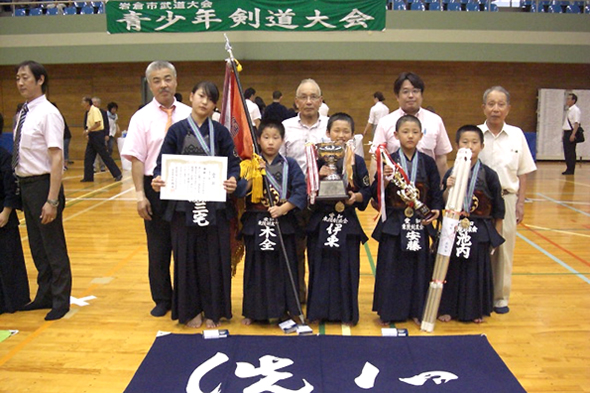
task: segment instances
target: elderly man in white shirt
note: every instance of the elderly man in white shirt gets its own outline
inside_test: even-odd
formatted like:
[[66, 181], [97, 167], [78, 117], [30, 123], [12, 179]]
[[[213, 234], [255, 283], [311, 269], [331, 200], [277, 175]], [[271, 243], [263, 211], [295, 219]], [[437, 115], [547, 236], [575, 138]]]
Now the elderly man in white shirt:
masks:
[[172, 251], [170, 224], [162, 218], [164, 213], [158, 194], [152, 189], [151, 184], [156, 163], [167, 130], [173, 123], [185, 119], [190, 115], [192, 108], [176, 100], [177, 74], [173, 64], [163, 61], [154, 61], [146, 68], [146, 77], [150, 89], [154, 96], [153, 100], [136, 112], [131, 118], [121, 155], [132, 163], [132, 176], [136, 193], [138, 215], [144, 220], [147, 238], [149, 269], [148, 273], [152, 298], [156, 305], [151, 311], [153, 317], [163, 317], [171, 307], [172, 297], [172, 288], [170, 270], [171, 255]]
[[379, 145], [385, 143], [388, 152], [392, 153], [398, 150], [400, 146], [399, 142], [394, 135], [396, 123], [403, 115], [413, 115], [421, 121], [423, 135], [417, 146], [419, 151], [435, 159], [441, 180], [448, 169], [447, 154], [452, 151], [452, 146], [443, 122], [440, 116], [421, 107], [423, 101], [424, 83], [418, 75], [410, 72], [402, 72], [394, 83], [394, 92], [400, 107], [380, 120], [375, 131], [370, 151], [373, 156], [370, 167], [370, 175], [372, 179], [376, 171], [376, 164], [374, 153]]
[[576, 144], [575, 139], [581, 123], [581, 112], [579, 108], [576, 104], [578, 99], [576, 95], [572, 93], [567, 95], [566, 103], [567, 109], [562, 127], [563, 131], [562, 141], [564, 150], [564, 156], [566, 163], [566, 169], [561, 175], [573, 175], [575, 171], [576, 153]]
[[[321, 90], [318, 84], [312, 79], [306, 79], [301, 82], [296, 91], [295, 102], [299, 110], [299, 114], [295, 117], [284, 120], [285, 134], [284, 140], [280, 150], [281, 154], [287, 157], [291, 157], [295, 159], [307, 177], [307, 167], [305, 151], [305, 147], [306, 143], [318, 143], [327, 138], [326, 129], [327, 129], [328, 117], [320, 115], [319, 110], [322, 100]], [[298, 272], [300, 299], [304, 303], [306, 298], [305, 273], [305, 260], [306, 238], [297, 238]], [[310, 216], [308, 208], [297, 213], [298, 224], [304, 232]]]
[[520, 128], [506, 124], [505, 120], [510, 110], [510, 93], [499, 85], [486, 90], [483, 96], [483, 111], [486, 117], [485, 123], [479, 125], [484, 134], [484, 147], [479, 155], [480, 161], [497, 172], [502, 187], [506, 211], [501, 234], [506, 240], [496, 251], [492, 256], [492, 269], [494, 285], [494, 311], [499, 314], [504, 314], [509, 312], [508, 304], [511, 291], [511, 278], [517, 225], [523, 221], [527, 174], [537, 170], [523, 132]]

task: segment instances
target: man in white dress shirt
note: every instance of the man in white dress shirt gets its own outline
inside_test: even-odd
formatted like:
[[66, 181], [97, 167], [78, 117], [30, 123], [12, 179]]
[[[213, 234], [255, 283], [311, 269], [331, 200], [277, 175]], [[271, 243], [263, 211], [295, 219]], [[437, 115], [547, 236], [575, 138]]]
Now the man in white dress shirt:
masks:
[[562, 141], [564, 150], [564, 156], [566, 164], [566, 170], [561, 174], [566, 175], [573, 175], [575, 171], [576, 153], [576, 144], [575, 140], [581, 121], [581, 112], [578, 106], [576, 105], [577, 101], [577, 97], [574, 93], [567, 94], [566, 103], [567, 109], [562, 127], [563, 131]]
[[527, 174], [537, 170], [523, 132], [520, 128], [506, 124], [505, 120], [510, 110], [510, 93], [501, 86], [495, 86], [485, 91], [483, 98], [483, 111], [486, 117], [486, 122], [478, 127], [484, 132], [484, 147], [479, 156], [480, 161], [497, 172], [502, 188], [506, 211], [501, 234], [506, 241], [492, 254], [492, 269], [494, 285], [494, 311], [499, 314], [504, 314], [509, 312], [508, 304], [511, 290], [511, 278], [517, 225], [523, 221]]
[[439, 173], [442, 179], [448, 168], [446, 155], [452, 151], [452, 146], [443, 122], [440, 116], [421, 107], [423, 100], [423, 95], [425, 87], [424, 83], [418, 75], [410, 72], [402, 72], [394, 83], [394, 92], [400, 107], [380, 120], [375, 131], [372, 146], [370, 150], [372, 157], [370, 168], [370, 175], [372, 179], [377, 168], [374, 154], [379, 144], [386, 143], [388, 152], [392, 153], [398, 150], [400, 146], [399, 142], [394, 135], [397, 120], [404, 115], [413, 115], [421, 121], [423, 135], [416, 147], [419, 151], [435, 159]]
[[154, 61], [146, 68], [146, 77], [150, 89], [154, 96], [153, 100], [136, 112], [131, 119], [121, 155], [132, 163], [132, 173], [136, 194], [138, 214], [144, 221], [147, 239], [149, 266], [149, 279], [152, 298], [156, 305], [150, 313], [156, 317], [164, 316], [171, 307], [172, 297], [172, 288], [170, 272], [170, 265], [172, 249], [170, 227], [169, 223], [163, 219], [163, 211], [159, 196], [151, 186], [155, 166], [167, 130], [173, 123], [185, 119], [190, 115], [192, 108], [176, 100], [177, 74], [173, 64], [163, 61]]
[[70, 299], [72, 284], [72, 277], [63, 224], [63, 210], [65, 206], [65, 198], [62, 184], [64, 120], [57, 108], [47, 100], [45, 95], [48, 83], [48, 73], [42, 65], [33, 61], [25, 61], [16, 67], [16, 85], [21, 95], [26, 101], [19, 114], [14, 136], [12, 167], [18, 179], [32, 257], [38, 272], [37, 280], [38, 290], [34, 300], [22, 308], [23, 311], [42, 309], [51, 309], [44, 320], [56, 320], [61, 318], [70, 310]]

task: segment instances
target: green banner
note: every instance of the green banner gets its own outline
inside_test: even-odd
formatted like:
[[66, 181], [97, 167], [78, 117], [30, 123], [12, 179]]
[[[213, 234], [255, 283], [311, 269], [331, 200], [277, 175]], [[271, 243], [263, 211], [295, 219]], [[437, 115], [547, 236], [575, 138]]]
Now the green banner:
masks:
[[334, 31], [383, 30], [385, 27], [385, 15], [386, 9], [384, 0], [300, 0], [286, 1], [242, 0], [190, 1], [130, 1], [108, 0], [106, 4], [107, 27], [108, 33], [187, 32], [232, 31]]

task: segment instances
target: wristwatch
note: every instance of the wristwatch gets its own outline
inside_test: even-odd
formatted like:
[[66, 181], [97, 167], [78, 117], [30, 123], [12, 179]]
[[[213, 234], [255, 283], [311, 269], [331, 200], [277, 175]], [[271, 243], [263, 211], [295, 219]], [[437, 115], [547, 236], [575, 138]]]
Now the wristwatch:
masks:
[[47, 199], [47, 203], [54, 207], [58, 207], [59, 203], [59, 200], [57, 199], [53, 200], [49, 199]]

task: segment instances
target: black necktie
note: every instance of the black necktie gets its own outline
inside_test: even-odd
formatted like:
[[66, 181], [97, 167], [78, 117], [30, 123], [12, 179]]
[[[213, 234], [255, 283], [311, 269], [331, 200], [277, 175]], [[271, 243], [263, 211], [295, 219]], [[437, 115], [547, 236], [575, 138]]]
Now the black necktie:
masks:
[[22, 133], [22, 128], [26, 118], [28, 111], [28, 107], [25, 102], [21, 110], [19, 119], [17, 127], [15, 133], [15, 137], [13, 143], [12, 167], [13, 171], [16, 168], [19, 162], [20, 154], [20, 145]]

